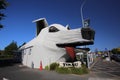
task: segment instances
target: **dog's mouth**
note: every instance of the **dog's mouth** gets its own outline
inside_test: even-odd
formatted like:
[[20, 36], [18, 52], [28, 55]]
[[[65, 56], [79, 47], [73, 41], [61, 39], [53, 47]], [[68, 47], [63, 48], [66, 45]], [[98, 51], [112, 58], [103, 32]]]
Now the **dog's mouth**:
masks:
[[63, 43], [55, 44], [59, 47], [65, 48], [66, 52], [69, 56], [71, 61], [74, 61], [75, 59], [75, 47], [77, 46], [90, 45], [94, 44], [93, 41], [86, 42], [82, 41], [84, 42], [80, 42], [68, 43]]
[[75, 58], [75, 53], [74, 48], [77, 46], [92, 45], [94, 44], [94, 39], [95, 31], [90, 28], [82, 28], [81, 31], [81, 36], [82, 36], [79, 41], [74, 41], [66, 43], [68, 42], [64, 43], [61, 43], [63, 42], [55, 44], [59, 47], [65, 48], [66, 50], [66, 51], [72, 60], [73, 62]]
[[85, 41], [81, 41], [79, 42], [67, 43], [61, 43], [55, 44], [59, 47], [73, 47], [80, 46], [89, 45], [93, 45], [95, 43], [92, 41], [87, 41], [89, 42]]

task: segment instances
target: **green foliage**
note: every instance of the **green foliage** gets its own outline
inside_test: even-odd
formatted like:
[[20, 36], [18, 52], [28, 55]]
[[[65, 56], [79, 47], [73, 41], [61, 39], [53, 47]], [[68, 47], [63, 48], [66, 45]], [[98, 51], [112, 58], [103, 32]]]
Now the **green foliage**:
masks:
[[6, 9], [6, 8], [8, 5], [7, 1], [5, 0], [0, 0], [0, 9]]
[[49, 70], [49, 66], [45, 66], [45, 70]]
[[0, 24], [0, 28], [3, 28], [3, 25]]
[[13, 59], [13, 55], [0, 55], [0, 60], [11, 59]]
[[83, 74], [87, 74], [89, 72], [87, 68], [85, 66], [80, 68], [70, 67], [72, 68], [59, 67], [56, 68], [56, 72], [64, 74], [79, 74], [79, 75]]
[[120, 54], [120, 48], [115, 48], [111, 50], [113, 54]]
[[56, 72], [64, 74], [70, 74], [71, 73], [71, 69], [69, 68], [61, 67], [57, 67], [56, 70]]
[[54, 63], [50, 64], [50, 70], [54, 70], [60, 65], [57, 63]]
[[75, 67], [71, 68], [71, 72], [74, 74], [83, 74], [83, 72], [82, 68], [73, 68]]
[[[6, 9], [8, 5], [7, 1], [5, 0], [0, 0], [0, 20], [4, 19], [5, 15], [6, 14], [2, 13], [3, 9]], [[0, 24], [0, 28], [3, 28], [3, 26], [4, 25]]]
[[86, 73], [84, 74], [89, 73], [89, 71], [87, 67], [86, 68], [86, 64], [85, 66], [83, 63], [81, 68], [83, 72], [81, 73]]
[[13, 52], [17, 50], [18, 49], [17, 44], [17, 43], [13, 41], [14, 42], [11, 42], [6, 48], [5, 46], [4, 53], [4, 54], [9, 55], [13, 55]]
[[45, 66], [45, 70], [56, 70], [56, 68], [60, 65], [57, 63], [53, 63], [48, 66]]
[[2, 50], [0, 50], [0, 55], [3, 55], [4, 51]]
[[89, 71], [85, 65], [81, 65], [83, 66], [80, 68], [71, 67], [69, 68], [63, 67], [59, 67], [59, 64], [57, 63], [54, 63], [50, 64], [50, 69], [49, 66], [46, 66], [45, 69], [48, 70], [54, 70], [59, 73], [66, 74], [77, 74], [82, 75], [80, 74], [85, 74], [89, 73]]

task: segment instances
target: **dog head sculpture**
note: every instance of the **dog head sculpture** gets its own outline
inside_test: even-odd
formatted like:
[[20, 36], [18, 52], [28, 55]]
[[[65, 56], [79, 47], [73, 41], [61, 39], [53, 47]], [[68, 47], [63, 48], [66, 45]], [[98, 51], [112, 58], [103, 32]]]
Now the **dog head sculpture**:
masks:
[[[42, 61], [43, 61], [43, 66], [45, 66], [52, 62], [61, 61], [67, 61], [70, 57], [74, 59], [74, 55], [75, 53], [71, 51], [68, 51], [69, 54], [67, 54], [66, 50], [69, 49], [74, 49], [72, 48], [76, 46], [89, 45], [94, 43], [94, 30], [92, 30], [92, 29], [88, 27], [86, 28], [72, 29], [70, 30], [68, 26], [64, 27], [63, 25], [57, 24], [53, 24], [48, 26], [47, 21], [46, 23], [46, 19], [43, 18], [41, 19], [33, 21], [37, 23], [37, 36], [32, 40], [20, 48], [20, 50], [23, 50], [23, 52], [26, 48], [26, 50], [30, 48], [31, 50], [31, 55], [28, 56], [30, 56], [28, 61], [27, 51], [26, 54], [25, 56], [24, 54], [23, 60], [23, 64], [30, 66], [32, 61], [32, 65], [34, 62], [34, 67], [39, 67], [39, 62]], [[24, 57], [27, 56], [26, 58]]]

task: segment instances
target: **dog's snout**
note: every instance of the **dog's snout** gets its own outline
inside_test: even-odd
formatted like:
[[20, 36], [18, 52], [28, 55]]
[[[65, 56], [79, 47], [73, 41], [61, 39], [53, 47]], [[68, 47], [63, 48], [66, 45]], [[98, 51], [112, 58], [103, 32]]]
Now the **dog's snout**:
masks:
[[82, 38], [85, 39], [90, 40], [94, 40], [95, 31], [92, 29], [88, 27], [86, 28], [82, 28], [81, 30]]

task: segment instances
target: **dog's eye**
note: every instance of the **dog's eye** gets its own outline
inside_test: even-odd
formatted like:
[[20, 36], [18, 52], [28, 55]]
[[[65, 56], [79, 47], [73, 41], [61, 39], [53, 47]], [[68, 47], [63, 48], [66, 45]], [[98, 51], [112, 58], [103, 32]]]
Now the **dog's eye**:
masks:
[[58, 32], [60, 30], [55, 27], [56, 26], [51, 26], [49, 29], [49, 32]]

